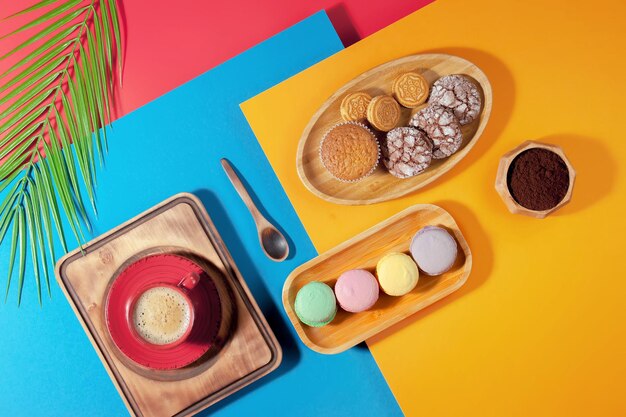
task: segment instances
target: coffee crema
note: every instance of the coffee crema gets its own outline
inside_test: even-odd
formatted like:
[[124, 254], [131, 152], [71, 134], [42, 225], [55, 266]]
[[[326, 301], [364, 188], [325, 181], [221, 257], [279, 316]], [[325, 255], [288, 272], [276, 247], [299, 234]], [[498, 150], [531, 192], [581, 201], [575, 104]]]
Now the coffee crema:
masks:
[[133, 325], [140, 337], [152, 344], [161, 345], [172, 343], [178, 340], [185, 334], [190, 324], [191, 313], [189, 304], [185, 297], [175, 290], [167, 287], [156, 287], [148, 290], [141, 294], [136, 303], [133, 311], [132, 318]]

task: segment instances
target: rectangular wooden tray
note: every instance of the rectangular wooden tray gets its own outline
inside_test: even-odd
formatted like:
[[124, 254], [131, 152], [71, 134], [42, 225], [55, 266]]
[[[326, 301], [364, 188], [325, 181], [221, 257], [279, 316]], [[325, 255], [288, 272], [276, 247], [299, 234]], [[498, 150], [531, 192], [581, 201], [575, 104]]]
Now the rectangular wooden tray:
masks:
[[[283, 305], [291, 322], [304, 344], [313, 350], [326, 354], [335, 354], [346, 350], [384, 330], [460, 288], [468, 278], [472, 267], [472, 256], [469, 246], [451, 215], [440, 207], [433, 205], [415, 205], [397, 214], [295, 269], [286, 280], [283, 290]], [[399, 297], [389, 296], [381, 292], [379, 300], [370, 310], [358, 313], [350, 313], [339, 308], [335, 319], [327, 326], [316, 328], [302, 324], [296, 315], [294, 307], [295, 297], [300, 288], [311, 281], [322, 281], [333, 287], [339, 275], [345, 271], [359, 268], [374, 271], [378, 260], [388, 252], [396, 251], [408, 253], [411, 240], [417, 231], [428, 224], [446, 228], [455, 237], [460, 251], [456, 262], [451, 270], [439, 276], [431, 277], [421, 274], [416, 288], [406, 295]]]
[[[201, 202], [192, 194], [179, 194], [162, 203], [84, 246], [82, 253], [78, 250], [67, 255], [58, 262], [56, 270], [57, 280], [127, 407], [131, 415], [145, 417], [189, 416], [228, 396], [277, 368], [281, 361], [282, 351], [272, 331], [269, 327]], [[201, 364], [194, 364], [182, 369], [178, 380], [162, 380], [134, 372], [113, 345], [105, 323], [103, 309], [107, 287], [119, 268], [138, 254], [172, 247], [180, 248], [207, 261], [220, 270], [232, 293], [234, 330], [216, 358]]]

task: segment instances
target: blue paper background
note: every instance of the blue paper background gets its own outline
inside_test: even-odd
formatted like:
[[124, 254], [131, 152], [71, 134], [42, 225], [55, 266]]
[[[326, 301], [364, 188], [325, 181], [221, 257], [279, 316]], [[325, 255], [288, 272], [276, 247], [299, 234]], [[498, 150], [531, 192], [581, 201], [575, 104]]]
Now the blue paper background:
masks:
[[[132, 113], [114, 123], [110, 141], [110, 151], [97, 188], [100, 217], [94, 221], [94, 236], [101, 234], [176, 193], [184, 191], [193, 192], [201, 198], [246, 281], [283, 347], [284, 358], [279, 370], [202, 413], [223, 416], [293, 415], [298, 416], [378, 416], [401, 415], [400, 410], [367, 348], [362, 345], [337, 356], [320, 355], [306, 348], [289, 325], [281, 304], [282, 283], [293, 268], [315, 256], [316, 252], [239, 108], [239, 103], [340, 50], [342, 45], [325, 13], [320, 12]], [[45, 298], [43, 310], [37, 305], [34, 278], [29, 273], [25, 281], [23, 306], [17, 310], [14, 284], [7, 305], [0, 306], [0, 416], [115, 416], [128, 414], [87, 338], [57, 285], [53, 282], [52, 300]], [[254, 191], [266, 214], [280, 225], [290, 239], [292, 255], [285, 263], [275, 263], [265, 258], [260, 249], [252, 219], [222, 171], [219, 160], [226, 156]], [[0, 280], [7, 275], [8, 247], [6, 243], [0, 250]]]

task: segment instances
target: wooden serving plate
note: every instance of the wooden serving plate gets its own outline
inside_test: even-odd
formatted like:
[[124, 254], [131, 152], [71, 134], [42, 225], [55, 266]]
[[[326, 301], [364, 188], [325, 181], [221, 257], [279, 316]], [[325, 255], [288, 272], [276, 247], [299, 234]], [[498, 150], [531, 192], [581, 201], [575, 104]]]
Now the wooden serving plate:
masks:
[[[283, 305], [291, 322], [304, 344], [313, 350], [326, 354], [334, 354], [342, 352], [369, 338], [453, 292], [463, 285], [471, 272], [472, 264], [472, 256], [469, 246], [451, 215], [443, 209], [434, 205], [420, 205], [410, 207], [295, 269], [286, 280], [283, 290]], [[456, 262], [451, 270], [439, 276], [427, 276], [421, 272], [417, 287], [406, 295], [398, 297], [388, 296], [381, 291], [379, 299], [371, 309], [360, 313], [349, 313], [338, 307], [337, 315], [331, 323], [323, 327], [315, 328], [302, 324], [296, 315], [294, 306], [296, 294], [301, 287], [312, 281], [322, 281], [333, 287], [340, 274], [351, 269], [366, 269], [373, 272], [379, 259], [387, 253], [394, 251], [409, 253], [409, 245], [414, 235], [418, 230], [427, 225], [444, 226], [455, 238], [458, 245], [458, 256]]]
[[[184, 193], [173, 197], [84, 246], [83, 251], [74, 251], [59, 261], [56, 268], [57, 280], [124, 402], [132, 416], [149, 417], [189, 416], [228, 396], [277, 368], [281, 361], [282, 351], [273, 333], [254, 300], [223, 242], [200, 201], [193, 195]], [[141, 367], [128, 359], [117, 348], [110, 337], [106, 323], [104, 309], [108, 289], [120, 270], [140, 257], [155, 253], [174, 253], [188, 257], [200, 265], [216, 284], [222, 304], [227, 306], [223, 312], [224, 330], [218, 337], [223, 339], [214, 351], [209, 351], [203, 358], [183, 368], [170, 371], [159, 371]]]
[[[338, 204], [355, 205], [370, 204], [394, 199], [415, 191], [434, 181], [451, 169], [468, 154], [484, 130], [492, 110], [492, 89], [486, 75], [474, 64], [460, 57], [444, 54], [419, 54], [405, 57], [383, 64], [368, 71], [348, 82], [323, 103], [307, 125], [300, 139], [296, 157], [298, 174], [307, 189], [322, 199]], [[393, 81], [401, 74], [409, 71], [419, 71], [431, 85], [441, 76], [453, 74], [464, 74], [472, 78], [480, 88], [483, 106], [480, 116], [473, 122], [462, 127], [463, 137], [463, 144], [457, 152], [446, 159], [434, 160], [431, 166], [421, 174], [407, 179], [399, 179], [388, 173], [381, 162], [373, 174], [356, 183], [344, 183], [333, 178], [323, 167], [319, 155], [319, 146], [324, 134], [334, 125], [343, 121], [340, 114], [340, 103], [347, 93], [363, 91], [373, 96], [384, 94], [391, 94]], [[427, 104], [414, 109], [402, 108], [401, 126], [407, 126], [411, 116]]]

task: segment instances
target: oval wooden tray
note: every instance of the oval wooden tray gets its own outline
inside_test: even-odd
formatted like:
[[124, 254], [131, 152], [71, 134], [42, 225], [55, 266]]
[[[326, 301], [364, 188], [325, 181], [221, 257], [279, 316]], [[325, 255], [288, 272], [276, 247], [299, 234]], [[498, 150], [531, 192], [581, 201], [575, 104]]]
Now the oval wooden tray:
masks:
[[[469, 246], [451, 215], [443, 209], [434, 205], [415, 205], [397, 214], [295, 269], [287, 279], [283, 288], [283, 305], [290, 320], [304, 344], [315, 351], [326, 354], [335, 354], [344, 351], [369, 338], [460, 288], [468, 278], [472, 267], [472, 256]], [[422, 273], [415, 289], [406, 295], [399, 297], [388, 296], [381, 291], [380, 298], [372, 309], [358, 313], [349, 313], [338, 307], [337, 315], [330, 324], [319, 328], [310, 327], [301, 323], [295, 313], [294, 306], [296, 294], [301, 287], [312, 281], [322, 281], [333, 287], [339, 275], [347, 270], [361, 268], [374, 272], [377, 261], [388, 252], [397, 251], [408, 253], [411, 240], [415, 233], [425, 225], [436, 225], [446, 228], [457, 240], [459, 251], [457, 261], [451, 270], [439, 276], [429, 277]]]
[[[415, 191], [434, 181], [453, 167], [470, 151], [482, 133], [490, 116], [492, 105], [492, 90], [486, 75], [474, 64], [460, 57], [444, 54], [419, 54], [405, 57], [380, 65], [362, 74], [346, 84], [325, 101], [309, 122], [300, 139], [296, 158], [298, 175], [308, 190], [322, 199], [338, 204], [355, 205], [370, 204], [394, 199]], [[383, 94], [391, 94], [391, 86], [396, 77], [407, 71], [419, 71], [427, 80], [431, 86], [436, 79], [448, 74], [464, 74], [472, 77], [482, 89], [483, 107], [480, 118], [462, 128], [464, 140], [461, 149], [449, 158], [437, 160], [423, 173], [408, 179], [398, 179], [387, 172], [381, 163], [372, 175], [356, 183], [344, 183], [333, 178], [322, 166], [319, 156], [319, 148], [321, 140], [326, 131], [336, 124], [342, 121], [340, 114], [340, 104], [346, 93], [364, 91], [373, 96]], [[424, 106], [414, 109], [402, 108], [401, 125], [407, 125], [412, 114]]]

